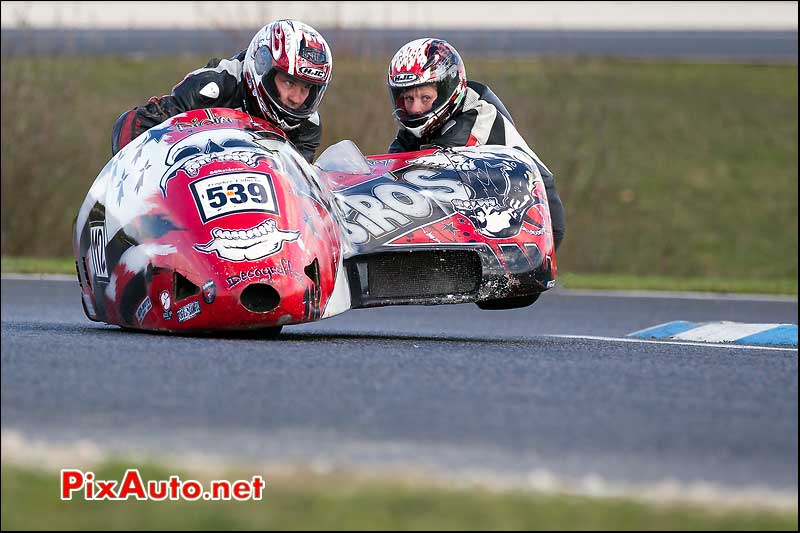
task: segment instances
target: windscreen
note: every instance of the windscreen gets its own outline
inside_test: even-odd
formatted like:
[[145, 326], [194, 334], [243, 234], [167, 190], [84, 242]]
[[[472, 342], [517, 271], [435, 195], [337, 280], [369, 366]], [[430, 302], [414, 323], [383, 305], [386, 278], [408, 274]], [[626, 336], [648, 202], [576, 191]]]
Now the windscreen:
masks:
[[371, 173], [371, 169], [365, 157], [356, 145], [351, 140], [344, 140], [331, 146], [324, 151], [313, 165], [323, 170], [330, 172], [340, 172], [350, 174], [362, 174], [367, 175]]

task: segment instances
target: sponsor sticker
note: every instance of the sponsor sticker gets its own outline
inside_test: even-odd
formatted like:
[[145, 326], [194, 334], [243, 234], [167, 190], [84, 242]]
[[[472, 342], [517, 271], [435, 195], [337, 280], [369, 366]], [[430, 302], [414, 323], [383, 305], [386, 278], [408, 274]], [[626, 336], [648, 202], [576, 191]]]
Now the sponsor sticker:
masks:
[[184, 322], [191, 319], [200, 314], [201, 309], [200, 306], [199, 301], [194, 301], [176, 310], [179, 323], [180, 322]]
[[105, 250], [106, 246], [106, 231], [104, 223], [100, 222], [90, 224], [90, 258], [95, 278], [107, 281], [109, 277], [107, 267]]
[[259, 266], [245, 270], [242, 270], [226, 278], [228, 289], [231, 289], [240, 283], [252, 280], [265, 280], [270, 281], [277, 277], [292, 277], [298, 281], [302, 279], [302, 274], [293, 269], [290, 259], [281, 258], [280, 265], [264, 266]]
[[202, 296], [204, 301], [208, 304], [212, 304], [216, 297], [216, 286], [213, 280], [209, 280], [203, 285], [202, 290]]
[[416, 81], [420, 77], [415, 73], [408, 72], [406, 73], [402, 73], [396, 74], [393, 78], [393, 82], [399, 84], [409, 83]]
[[163, 311], [169, 311], [171, 308], [171, 298], [168, 290], [164, 290], [160, 292], [159, 296]]
[[171, 320], [172, 316], [171, 305], [171, 299], [170, 294], [168, 290], [164, 290], [159, 293], [159, 298], [161, 303], [162, 309], [162, 315], [164, 320]]
[[194, 181], [190, 185], [201, 220], [205, 223], [209, 221], [229, 214], [245, 212], [261, 212], [273, 214], [279, 214], [275, 193], [271, 177], [267, 174], [254, 173], [237, 173], [212, 176]]
[[530, 230], [522, 226], [521, 230], [528, 234], [537, 236], [540, 235], [545, 235], [547, 232], [547, 230], [543, 228], [535, 230]]
[[301, 57], [315, 64], [327, 64], [327, 56], [323, 50], [306, 46], [301, 48], [300, 53]]
[[[179, 131], [183, 131], [194, 128], [198, 128], [212, 124], [226, 124], [235, 122], [232, 118], [217, 115], [210, 109], [203, 109], [206, 117], [202, 119], [195, 117], [189, 123], [181, 121], [172, 122], [172, 126]], [[211, 82], [201, 89], [200, 93], [210, 98], [218, 98], [220, 90], [216, 83]]]
[[308, 77], [316, 79], [324, 79], [326, 73], [321, 69], [316, 68], [312, 67], [305, 66], [298, 69], [300, 73]]
[[141, 324], [147, 314], [152, 308], [152, 304], [151, 300], [148, 295], [139, 305], [136, 311], [136, 315], [137, 321]]

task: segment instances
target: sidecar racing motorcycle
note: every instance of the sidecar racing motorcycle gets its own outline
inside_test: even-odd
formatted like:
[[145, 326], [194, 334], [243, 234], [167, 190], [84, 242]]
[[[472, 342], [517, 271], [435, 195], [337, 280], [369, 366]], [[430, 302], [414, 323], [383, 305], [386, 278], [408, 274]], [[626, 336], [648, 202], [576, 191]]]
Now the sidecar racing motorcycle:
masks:
[[237, 110], [215, 108], [191, 111], [172, 118], [140, 135], [108, 162], [92, 185], [74, 223], [73, 246], [84, 311], [88, 319], [135, 329], [177, 332], [264, 329], [276, 334], [283, 326], [324, 319], [354, 308], [411, 304], [475, 303], [486, 310], [527, 306], [555, 284], [556, 264], [547, 199], [539, 170], [528, 152], [503, 146], [483, 146], [364, 157], [354, 143], [345, 140], [328, 148], [313, 165], [306, 162], [280, 132], [267, 123]]

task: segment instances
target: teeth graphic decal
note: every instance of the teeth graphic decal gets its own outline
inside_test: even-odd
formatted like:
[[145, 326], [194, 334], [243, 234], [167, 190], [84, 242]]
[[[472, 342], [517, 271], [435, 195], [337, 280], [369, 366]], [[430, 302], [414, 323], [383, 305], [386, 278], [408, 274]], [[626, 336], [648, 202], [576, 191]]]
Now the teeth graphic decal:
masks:
[[167, 184], [182, 169], [191, 177], [196, 177], [199, 173], [202, 166], [215, 162], [221, 162], [234, 161], [243, 163], [254, 168], [258, 165], [259, 161], [265, 157], [268, 150], [260, 142], [264, 140], [258, 133], [251, 131], [244, 131], [231, 128], [221, 128], [214, 130], [196, 132], [180, 140], [170, 147], [165, 160], [165, 164], [168, 168], [161, 178], [160, 185], [163, 196], [167, 197]]
[[462, 200], [456, 199], [451, 201], [453, 205], [458, 211], [467, 210], [473, 210], [479, 207], [485, 209], [492, 207], [496, 207], [498, 203], [496, 198], [493, 197], [489, 198], [482, 198], [470, 200]]
[[248, 230], [230, 230], [217, 227], [211, 230], [212, 240], [206, 244], [198, 244], [193, 247], [202, 253], [216, 253], [220, 258], [231, 261], [257, 260], [271, 255], [282, 249], [284, 242], [290, 242], [298, 239], [301, 232], [284, 230], [278, 228], [274, 220], [268, 220]]

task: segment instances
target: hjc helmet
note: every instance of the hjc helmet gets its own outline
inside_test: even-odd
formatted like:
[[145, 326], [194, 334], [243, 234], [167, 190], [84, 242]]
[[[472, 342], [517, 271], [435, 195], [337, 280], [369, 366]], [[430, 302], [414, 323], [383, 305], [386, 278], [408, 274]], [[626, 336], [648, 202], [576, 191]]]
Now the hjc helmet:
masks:
[[[413, 41], [401, 47], [390, 62], [387, 83], [393, 107], [393, 115], [400, 125], [417, 137], [423, 137], [434, 132], [446, 123], [461, 106], [466, 93], [467, 83], [465, 68], [461, 57], [452, 45], [440, 39], [426, 38]], [[425, 85], [435, 85], [437, 92], [437, 96], [430, 111], [417, 115], [407, 114], [402, 96], [406, 90]]]
[[[291, 130], [316, 112], [331, 78], [332, 72], [332, 57], [329, 46], [323, 37], [311, 27], [301, 22], [292, 20], [278, 20], [265, 26], [254, 36], [246, 52], [243, 65], [243, 75], [248, 91], [248, 104], [261, 113], [264, 117], [273, 121], [282, 129]], [[282, 104], [274, 80], [277, 71], [281, 71], [290, 76], [313, 85], [304, 103], [296, 110]]]

